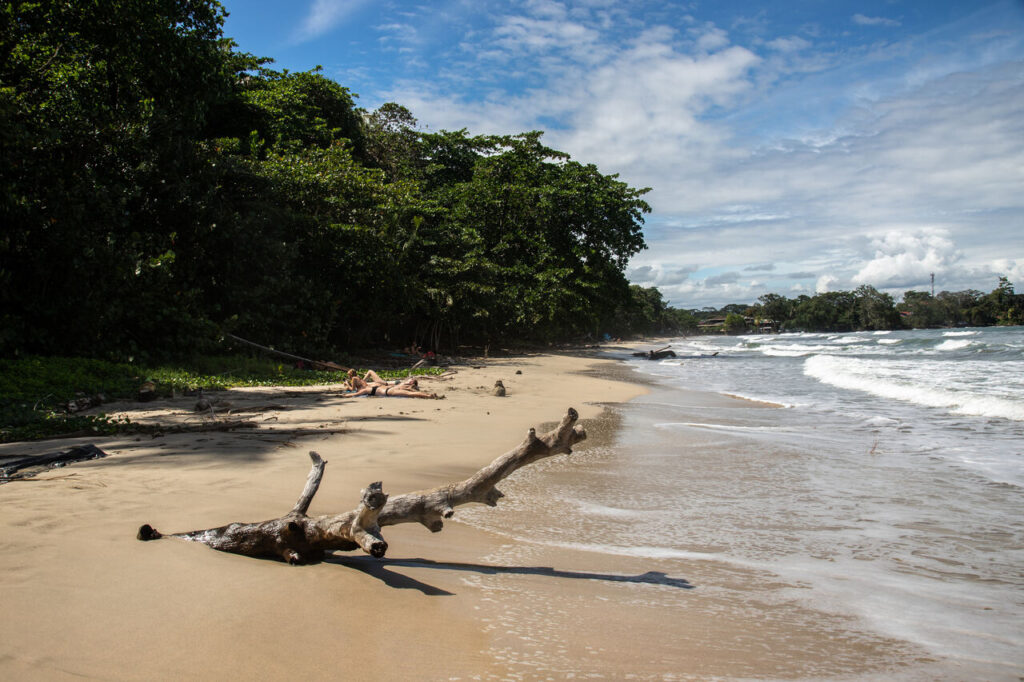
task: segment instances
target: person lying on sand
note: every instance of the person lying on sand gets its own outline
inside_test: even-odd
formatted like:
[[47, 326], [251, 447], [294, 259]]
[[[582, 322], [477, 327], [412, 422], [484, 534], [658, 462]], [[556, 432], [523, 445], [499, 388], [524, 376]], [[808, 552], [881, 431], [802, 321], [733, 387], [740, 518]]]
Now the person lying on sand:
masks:
[[444, 396], [440, 396], [435, 393], [429, 393], [419, 390], [408, 383], [401, 383], [403, 384], [391, 385], [368, 384], [352, 393], [345, 394], [354, 397], [364, 396], [373, 397], [401, 397], [431, 399], [444, 399]]
[[444, 398], [434, 393], [429, 393], [419, 390], [418, 380], [412, 376], [407, 379], [388, 381], [384, 380], [372, 370], [368, 370], [361, 379], [354, 370], [350, 370], [348, 374], [348, 384], [354, 391], [346, 394], [355, 397], [361, 396], [404, 397], [439, 399]]

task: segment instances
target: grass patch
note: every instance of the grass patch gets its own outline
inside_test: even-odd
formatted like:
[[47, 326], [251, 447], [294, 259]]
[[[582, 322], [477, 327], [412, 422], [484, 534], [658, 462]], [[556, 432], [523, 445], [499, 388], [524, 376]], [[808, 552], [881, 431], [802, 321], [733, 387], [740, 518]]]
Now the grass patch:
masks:
[[[242, 356], [201, 357], [193, 361], [151, 367], [91, 359], [31, 356], [11, 359], [0, 359], [0, 442], [37, 440], [80, 432], [108, 435], [137, 430], [130, 421], [110, 419], [104, 415], [69, 414], [64, 408], [68, 402], [82, 396], [102, 395], [105, 401], [134, 399], [143, 382], [152, 381], [159, 396], [169, 397], [176, 393], [200, 390], [212, 391], [244, 386], [303, 386], [339, 383], [345, 375], [338, 372], [300, 370], [272, 360]], [[409, 375], [407, 370], [377, 370], [384, 379]], [[441, 373], [439, 368], [425, 368], [412, 371], [417, 375]]]

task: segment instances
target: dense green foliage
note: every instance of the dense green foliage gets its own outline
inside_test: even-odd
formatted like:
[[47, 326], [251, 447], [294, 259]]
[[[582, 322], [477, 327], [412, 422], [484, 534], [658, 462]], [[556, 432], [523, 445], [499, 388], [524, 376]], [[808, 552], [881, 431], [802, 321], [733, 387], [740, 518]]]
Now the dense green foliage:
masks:
[[270, 71], [267, 60], [238, 52], [222, 34], [223, 10], [214, 0], [112, 0], [106, 3], [50, 1], [0, 4], [0, 222], [0, 355], [36, 353], [142, 361], [216, 351], [223, 331], [309, 355], [380, 343], [449, 349], [459, 342], [485, 344], [509, 340], [550, 341], [629, 331], [620, 322], [635, 300], [623, 273], [628, 259], [645, 247], [640, 227], [648, 207], [641, 191], [542, 144], [540, 133], [476, 137], [464, 131], [420, 132], [410, 112], [393, 103], [369, 113], [357, 108], [354, 94], [316, 71], [295, 73]]
[[927, 292], [906, 291], [901, 302], [896, 303], [891, 295], [880, 292], [869, 286], [862, 286], [853, 291], [826, 292], [812, 296], [802, 295], [792, 300], [777, 294], [763, 294], [754, 305], [731, 304], [718, 310], [712, 308], [691, 312], [699, 320], [726, 318], [724, 325], [710, 325], [709, 331], [721, 331], [723, 326], [730, 333], [742, 333], [752, 329], [776, 331], [816, 331], [839, 332], [870, 330], [964, 326], [1024, 325], [1024, 295], [1016, 294], [1013, 286], [1006, 277], [999, 277], [997, 287], [987, 294], [972, 290], [951, 293], [944, 291], [934, 296]]

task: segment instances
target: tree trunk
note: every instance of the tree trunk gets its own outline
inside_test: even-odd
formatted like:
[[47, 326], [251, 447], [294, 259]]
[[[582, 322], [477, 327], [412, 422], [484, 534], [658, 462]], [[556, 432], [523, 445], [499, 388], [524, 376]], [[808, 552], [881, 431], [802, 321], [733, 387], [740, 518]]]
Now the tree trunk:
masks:
[[[326, 551], [360, 549], [377, 558], [384, 557], [388, 546], [381, 533], [381, 527], [417, 521], [435, 533], [443, 529], [443, 520], [452, 516], [457, 506], [474, 502], [494, 506], [503, 495], [496, 487], [499, 482], [521, 467], [557, 454], [570, 454], [572, 446], [586, 438], [585, 430], [575, 426], [579, 414], [570, 407], [559, 425], [547, 433], [538, 437], [532, 428], [523, 442], [465, 480], [428, 490], [409, 493], [391, 498], [384, 493], [380, 482], [372, 483], [361, 491], [362, 497], [358, 508], [341, 514], [310, 517], [306, 513], [321, 481], [326, 463], [316, 452], [310, 452], [312, 467], [305, 486], [293, 509], [280, 518], [258, 523], [234, 523], [217, 528], [167, 535], [202, 543], [215, 549], [249, 556], [278, 558], [296, 565], [320, 560]], [[166, 537], [147, 524], [140, 527], [137, 538], [144, 541]]]

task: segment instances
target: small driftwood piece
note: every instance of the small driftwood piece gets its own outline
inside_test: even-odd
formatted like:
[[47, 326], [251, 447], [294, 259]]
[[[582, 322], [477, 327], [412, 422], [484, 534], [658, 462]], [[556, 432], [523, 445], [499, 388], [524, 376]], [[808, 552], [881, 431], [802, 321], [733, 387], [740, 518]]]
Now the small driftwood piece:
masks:
[[204, 544], [217, 550], [257, 557], [278, 558], [295, 565], [319, 561], [328, 550], [359, 550], [378, 558], [385, 556], [388, 546], [381, 533], [381, 527], [416, 522], [436, 533], [443, 529], [443, 520], [452, 517], [457, 506], [470, 503], [481, 503], [493, 507], [503, 495], [495, 486], [519, 468], [551, 456], [571, 453], [572, 446], [586, 438], [586, 432], [576, 425], [578, 413], [570, 407], [559, 425], [539, 437], [532, 428], [522, 443], [464, 480], [432, 489], [390, 497], [383, 492], [381, 481], [372, 483], [361, 491], [361, 501], [356, 509], [336, 515], [308, 516], [307, 511], [322, 479], [326, 462], [315, 452], [310, 452], [312, 467], [303, 491], [291, 511], [279, 518], [258, 523], [234, 523], [215, 528], [165, 536], [148, 524], [140, 527], [137, 538], [144, 541], [167, 537], [176, 537]]
[[139, 424], [140, 430], [144, 432], [158, 432], [162, 434], [213, 432], [231, 431], [237, 429], [257, 429], [261, 426], [256, 421], [242, 420], [229, 420], [219, 422], [215, 421], [196, 424]]

